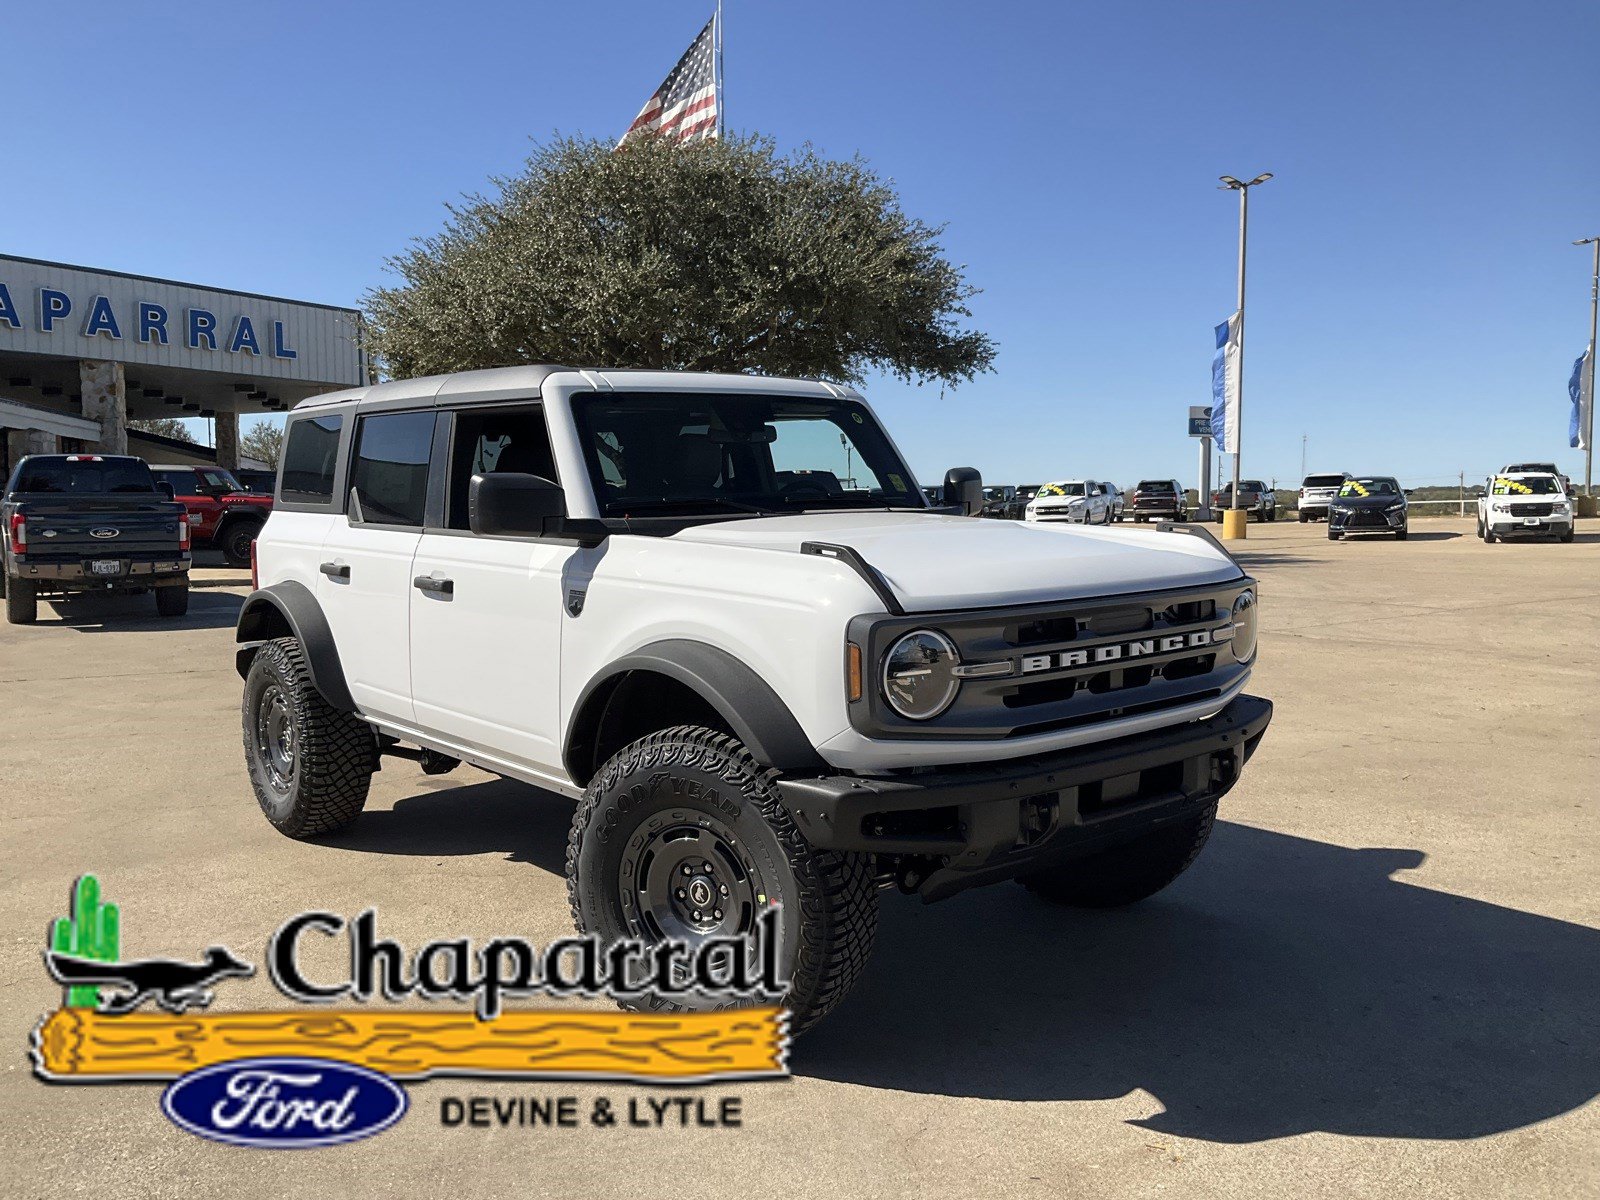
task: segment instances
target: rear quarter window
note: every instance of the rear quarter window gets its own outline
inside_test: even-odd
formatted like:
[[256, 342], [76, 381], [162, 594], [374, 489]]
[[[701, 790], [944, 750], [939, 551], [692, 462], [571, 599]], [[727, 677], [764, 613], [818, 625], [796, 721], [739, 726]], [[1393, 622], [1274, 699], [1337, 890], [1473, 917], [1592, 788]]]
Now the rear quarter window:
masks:
[[332, 505], [339, 454], [340, 439], [345, 418], [343, 414], [329, 414], [320, 416], [300, 418], [290, 422], [286, 431], [282, 470], [281, 496], [284, 501], [304, 505]]

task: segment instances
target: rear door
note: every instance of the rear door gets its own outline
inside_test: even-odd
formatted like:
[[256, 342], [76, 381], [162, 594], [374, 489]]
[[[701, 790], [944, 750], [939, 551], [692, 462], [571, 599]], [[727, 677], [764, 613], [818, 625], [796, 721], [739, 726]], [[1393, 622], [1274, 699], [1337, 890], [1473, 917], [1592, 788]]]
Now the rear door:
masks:
[[572, 545], [522, 537], [479, 537], [470, 531], [467, 502], [472, 474], [501, 471], [534, 474], [559, 482], [541, 407], [534, 404], [469, 409], [442, 416], [453, 428], [441, 431], [439, 460], [449, 462], [439, 521], [422, 534], [415, 562], [416, 583], [410, 596], [412, 685], [416, 725], [456, 743], [563, 779], [560, 749], [560, 644], [566, 613], [565, 574], [577, 550]]
[[357, 416], [346, 513], [333, 519], [321, 551], [317, 596], [331, 628], [351, 694], [365, 714], [410, 723], [413, 719], [410, 671], [410, 599], [412, 592], [413, 566], [427, 505], [430, 460], [436, 415], [432, 408], [421, 411], [379, 412]]

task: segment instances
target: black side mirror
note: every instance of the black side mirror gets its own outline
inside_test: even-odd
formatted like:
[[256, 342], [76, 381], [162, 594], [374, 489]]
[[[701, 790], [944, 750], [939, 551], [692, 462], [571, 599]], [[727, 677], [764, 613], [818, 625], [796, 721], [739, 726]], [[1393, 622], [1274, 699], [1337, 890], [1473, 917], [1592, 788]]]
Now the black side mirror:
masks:
[[601, 521], [569, 519], [565, 514], [564, 492], [558, 484], [537, 475], [507, 472], [473, 475], [469, 488], [469, 525], [474, 534], [486, 536], [524, 536], [572, 539], [583, 545], [598, 545], [608, 534]]
[[981, 473], [977, 469], [969, 467], [955, 467], [946, 472], [943, 488], [943, 501], [946, 506], [961, 508], [962, 515], [975, 516], [981, 513], [984, 503]]
[[156, 481], [156, 490], [165, 497], [168, 501], [174, 501], [176, 497], [176, 493], [172, 483], [165, 481]]

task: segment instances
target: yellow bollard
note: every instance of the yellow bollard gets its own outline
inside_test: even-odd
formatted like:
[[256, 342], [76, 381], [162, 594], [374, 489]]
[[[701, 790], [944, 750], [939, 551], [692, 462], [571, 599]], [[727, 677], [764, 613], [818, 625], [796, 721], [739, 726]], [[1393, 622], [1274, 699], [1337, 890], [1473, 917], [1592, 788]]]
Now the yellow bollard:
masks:
[[1248, 510], [1240, 509], [1226, 509], [1223, 514], [1223, 527], [1222, 536], [1224, 540], [1245, 540], [1247, 536], [1247, 530]]

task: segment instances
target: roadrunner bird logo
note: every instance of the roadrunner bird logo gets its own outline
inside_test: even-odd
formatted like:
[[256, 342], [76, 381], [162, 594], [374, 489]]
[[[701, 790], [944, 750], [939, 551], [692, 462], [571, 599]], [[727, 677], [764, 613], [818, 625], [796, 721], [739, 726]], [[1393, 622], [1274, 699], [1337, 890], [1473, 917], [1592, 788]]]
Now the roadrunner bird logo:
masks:
[[126, 990], [101, 998], [96, 1010], [103, 1015], [121, 1015], [131, 1012], [147, 999], [154, 999], [158, 1006], [170, 1013], [181, 1014], [191, 1008], [208, 1008], [215, 994], [206, 986], [226, 977], [248, 978], [254, 974], [255, 966], [236, 957], [224, 946], [211, 946], [200, 963], [155, 958], [121, 962], [106, 962], [53, 951], [44, 952], [47, 967], [54, 980], [68, 987], [105, 986]]

